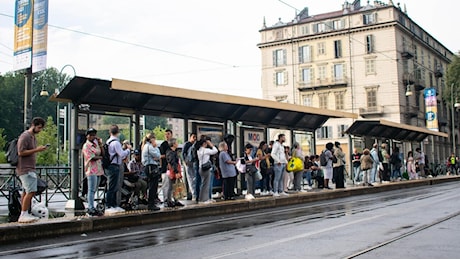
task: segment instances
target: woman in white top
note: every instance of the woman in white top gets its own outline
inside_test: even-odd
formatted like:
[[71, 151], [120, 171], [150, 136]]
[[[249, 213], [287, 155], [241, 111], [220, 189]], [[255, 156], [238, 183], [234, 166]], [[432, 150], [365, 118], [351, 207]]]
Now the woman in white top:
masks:
[[209, 139], [205, 138], [204, 140], [203, 138], [196, 144], [200, 147], [197, 153], [199, 164], [199, 173], [201, 177], [201, 182], [199, 198], [199, 203], [211, 203], [213, 202], [210, 197], [210, 193], [211, 169], [203, 170], [202, 166], [210, 160], [211, 155], [217, 154], [218, 150], [212, 143]]

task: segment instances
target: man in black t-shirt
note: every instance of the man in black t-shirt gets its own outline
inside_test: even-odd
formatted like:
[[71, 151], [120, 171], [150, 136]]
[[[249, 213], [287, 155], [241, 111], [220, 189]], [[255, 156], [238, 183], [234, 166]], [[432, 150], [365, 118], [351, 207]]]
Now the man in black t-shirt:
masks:
[[159, 149], [160, 149], [161, 159], [161, 169], [160, 169], [162, 180], [162, 189], [163, 195], [168, 194], [169, 180], [168, 176], [166, 174], [167, 169], [166, 152], [170, 149], [169, 145], [169, 141], [172, 137], [172, 130], [166, 128], [165, 133], [165, 138], [166, 140], [162, 142]]

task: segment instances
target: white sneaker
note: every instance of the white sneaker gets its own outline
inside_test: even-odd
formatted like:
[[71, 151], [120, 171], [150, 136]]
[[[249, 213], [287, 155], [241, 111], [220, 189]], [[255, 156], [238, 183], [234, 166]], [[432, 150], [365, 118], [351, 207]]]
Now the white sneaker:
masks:
[[121, 213], [125, 212], [125, 209], [124, 209], [120, 207], [115, 207], [115, 211], [116, 209], [117, 213]]
[[35, 222], [39, 220], [39, 218], [31, 215], [28, 213], [24, 213], [26, 214], [21, 215], [18, 220], [18, 223], [31, 223]]
[[260, 193], [261, 196], [265, 196], [270, 194], [266, 191], [264, 191]]
[[301, 193], [306, 193], [308, 191], [306, 190], [302, 189], [298, 191]]
[[115, 209], [117, 208], [111, 207], [110, 208], [106, 208], [104, 214], [104, 215], [108, 216], [113, 215], [118, 213], [119, 212]]
[[269, 195], [273, 195], [275, 193], [273, 191], [269, 191], [268, 193]]
[[251, 194], [247, 194], [245, 197], [246, 200], [253, 200], [256, 198]]
[[312, 190], [312, 187], [311, 186], [307, 186], [306, 189], [308, 190]]
[[285, 196], [289, 196], [289, 194], [285, 192], [283, 192], [279, 195]]
[[273, 193], [273, 197], [280, 197], [280, 194], [278, 192], [274, 192], [276, 193]]

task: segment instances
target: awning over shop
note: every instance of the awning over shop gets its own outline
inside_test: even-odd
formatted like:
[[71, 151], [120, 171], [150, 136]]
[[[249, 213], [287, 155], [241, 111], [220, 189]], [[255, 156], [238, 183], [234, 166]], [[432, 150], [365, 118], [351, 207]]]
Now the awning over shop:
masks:
[[313, 131], [320, 127], [330, 118], [357, 118], [357, 114], [322, 109], [266, 100], [198, 91], [124, 80], [113, 79], [113, 81], [80, 77], [74, 77], [52, 100], [77, 104], [88, 104], [91, 111], [114, 112], [129, 114], [137, 113], [147, 115], [182, 118], [197, 120], [220, 122], [224, 120], [230, 120], [254, 126], [296, 129], [308, 131]]
[[413, 141], [420, 142], [424, 140], [427, 136], [434, 135], [432, 136], [448, 137], [448, 133], [432, 131], [425, 128], [402, 124], [381, 119], [379, 120], [358, 120], [353, 123], [346, 131], [347, 134], [358, 136], [366, 136], [376, 138], [384, 138], [402, 141]]

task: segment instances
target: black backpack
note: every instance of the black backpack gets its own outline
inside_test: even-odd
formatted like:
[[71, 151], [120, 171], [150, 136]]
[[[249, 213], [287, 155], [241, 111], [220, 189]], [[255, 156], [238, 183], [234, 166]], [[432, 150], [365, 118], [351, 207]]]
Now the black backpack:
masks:
[[8, 163], [9, 163], [13, 166], [17, 166], [18, 162], [18, 158], [19, 158], [17, 145], [18, 141], [18, 138], [15, 138], [7, 144], [6, 149], [6, 153], [5, 155]]
[[106, 143], [103, 145], [103, 149], [102, 164], [103, 168], [106, 169], [110, 166], [111, 163], [114, 158], [114, 156], [118, 156], [117, 154], [111, 157], [110, 158], [109, 149], [109, 145], [114, 141], [116, 141], [116, 139], [114, 139], [109, 142], [110, 143]]
[[20, 187], [12, 187], [9, 189], [8, 208], [9, 212], [8, 215], [8, 222], [17, 222], [21, 213], [21, 196], [19, 191]]
[[381, 151], [378, 151], [378, 156], [379, 162], [383, 162], [384, 159]]
[[327, 166], [327, 161], [328, 161], [325, 154], [325, 150], [324, 152], [323, 150], [320, 156], [320, 165], [323, 166]]

